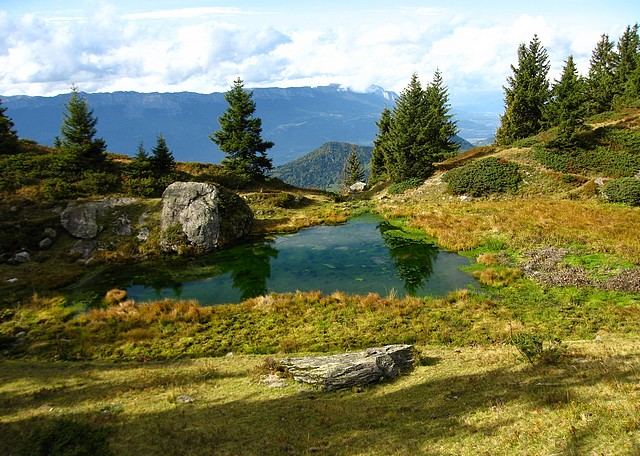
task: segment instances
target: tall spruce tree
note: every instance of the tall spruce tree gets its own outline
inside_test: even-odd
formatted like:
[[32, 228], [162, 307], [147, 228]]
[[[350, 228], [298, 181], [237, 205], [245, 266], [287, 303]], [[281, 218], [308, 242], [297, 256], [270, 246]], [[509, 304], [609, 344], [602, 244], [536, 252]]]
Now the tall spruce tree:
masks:
[[363, 181], [365, 177], [365, 172], [363, 167], [358, 157], [357, 152], [357, 147], [352, 144], [350, 153], [345, 163], [343, 171], [343, 186], [347, 188], [356, 182]]
[[389, 154], [389, 134], [393, 120], [392, 113], [388, 108], [384, 108], [377, 123], [378, 131], [375, 139], [371, 158], [370, 173], [370, 181], [372, 182], [385, 180], [389, 179], [386, 166], [387, 158]]
[[536, 134], [542, 129], [545, 106], [549, 98], [549, 83], [547, 77], [550, 68], [548, 54], [537, 35], [534, 35], [528, 46], [521, 44], [518, 49], [518, 66], [510, 66], [514, 75], [507, 77], [507, 84], [505, 88], [505, 112], [501, 117], [501, 124], [496, 133], [496, 141], [500, 144], [509, 144], [516, 140]]
[[568, 147], [575, 144], [575, 136], [578, 129], [584, 125], [584, 119], [586, 115], [586, 89], [584, 80], [579, 75], [572, 56], [569, 56], [565, 64], [560, 80], [557, 80], [552, 88], [551, 97], [547, 112], [548, 116], [549, 124], [553, 126], [558, 126], [558, 136], [555, 142], [560, 146]]
[[425, 93], [416, 74], [414, 72], [409, 84], [401, 93], [396, 103], [393, 114], [393, 120], [389, 133], [389, 153], [386, 159], [386, 168], [389, 178], [393, 181], [398, 182], [414, 177], [424, 178], [432, 174], [434, 161], [430, 155], [433, 151], [429, 143], [429, 138], [427, 129], [428, 115]]
[[450, 107], [447, 87], [445, 86], [440, 71], [436, 70], [433, 80], [428, 86], [425, 92], [426, 101], [428, 110], [428, 127], [430, 139], [430, 145], [432, 149], [432, 157], [434, 161], [439, 161], [449, 156], [459, 149], [459, 145], [454, 142], [453, 138], [457, 133], [457, 127], [450, 113]]
[[18, 148], [18, 138], [13, 121], [6, 113], [7, 108], [2, 105], [2, 100], [0, 100], [0, 154], [8, 154], [15, 153]]
[[637, 77], [640, 73], [637, 68], [640, 66], [640, 44], [639, 27], [636, 23], [634, 26], [627, 26], [617, 45], [618, 57], [618, 61], [615, 72], [617, 91], [622, 101], [630, 101], [638, 97], [637, 86]]
[[272, 169], [272, 162], [265, 152], [275, 144], [262, 140], [262, 122], [260, 118], [254, 117], [256, 106], [251, 92], [244, 89], [243, 81], [239, 77], [231, 88], [224, 96], [229, 105], [227, 110], [219, 119], [220, 129], [209, 136], [227, 156], [223, 159], [222, 164], [227, 168], [238, 173], [255, 178], [263, 177], [267, 171]]
[[160, 176], [168, 174], [175, 170], [176, 164], [172, 153], [168, 147], [165, 139], [161, 133], [157, 138], [156, 144], [152, 150], [152, 153], [150, 158], [151, 168], [155, 175]]
[[80, 96], [77, 88], [73, 85], [71, 96], [67, 104], [61, 129], [61, 136], [56, 139], [56, 146], [67, 156], [68, 160], [82, 167], [94, 165], [102, 162], [105, 158], [106, 144], [104, 140], [100, 138], [95, 138], [97, 132], [96, 128], [97, 120], [85, 99]]
[[592, 53], [588, 78], [589, 96], [589, 112], [592, 114], [603, 112], [611, 109], [614, 96], [616, 95], [617, 86], [616, 81], [616, 70], [618, 57], [614, 49], [614, 43], [609, 39], [608, 35], [603, 34]]

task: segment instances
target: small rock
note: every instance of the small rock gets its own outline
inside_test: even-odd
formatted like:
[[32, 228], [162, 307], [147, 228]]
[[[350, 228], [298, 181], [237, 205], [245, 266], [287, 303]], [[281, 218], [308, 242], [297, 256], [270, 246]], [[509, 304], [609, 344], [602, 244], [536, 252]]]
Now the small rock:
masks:
[[141, 228], [140, 228], [137, 235], [137, 239], [142, 242], [147, 241], [149, 237], [150, 231], [148, 227], [143, 227]]
[[602, 341], [602, 337], [600, 335], [596, 335], [595, 340], [596, 342], [600, 342]]
[[85, 261], [91, 258], [91, 254], [92, 255], [97, 246], [97, 242], [94, 240], [77, 240], [72, 246], [68, 253], [72, 256], [76, 256]]
[[16, 254], [13, 258], [13, 260], [17, 263], [25, 263], [31, 261], [31, 259], [30, 254], [26, 251], [21, 251]]
[[361, 192], [365, 189], [367, 184], [365, 182], [359, 181], [357, 182], [356, 182], [349, 187], [350, 192]]
[[43, 250], [50, 248], [52, 246], [53, 242], [52, 238], [48, 237], [46, 237], [39, 242], [39, 248]]
[[603, 177], [599, 177], [595, 179], [594, 182], [598, 187], [602, 187], [605, 183], [605, 179]]
[[234, 356], [234, 353], [232, 352], [228, 352], [225, 356], [226, 358], [230, 358]]
[[126, 214], [121, 214], [114, 220], [113, 225], [113, 230], [116, 235], [123, 236], [128, 236], [132, 235], [133, 230], [132, 229], [130, 220]]
[[44, 236], [48, 237], [49, 238], [54, 239], [57, 237], [57, 233], [55, 229], [48, 227], [49, 228], [45, 228], [43, 232]]
[[18, 282], [18, 278], [11, 278], [6, 280], [7, 283], [14, 283]]
[[459, 195], [459, 200], [463, 202], [470, 201], [472, 198], [470, 196], [466, 195], [461, 195], [460, 197]]
[[269, 374], [261, 377], [260, 382], [264, 385], [270, 388], [282, 388], [287, 386], [286, 380], [274, 374]]
[[181, 395], [177, 397], [176, 396], [175, 402], [181, 404], [187, 404], [192, 403], [195, 401], [194, 400], [191, 396], [184, 394], [186, 395]]

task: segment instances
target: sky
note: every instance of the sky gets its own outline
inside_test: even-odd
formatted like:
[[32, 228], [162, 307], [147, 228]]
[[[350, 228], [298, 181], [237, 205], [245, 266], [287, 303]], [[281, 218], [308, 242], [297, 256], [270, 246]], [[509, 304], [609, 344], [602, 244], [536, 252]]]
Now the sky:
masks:
[[169, 92], [188, 91], [207, 93], [226, 90], [238, 75], [248, 87], [285, 87], [336, 84], [361, 92], [373, 85], [400, 92], [415, 71], [427, 83], [436, 69], [440, 69], [453, 99], [466, 100], [500, 92], [515, 60], [518, 43], [529, 41], [536, 32], [549, 52], [552, 66], [551, 77], [557, 77], [567, 56], [573, 54], [581, 71], [586, 72], [591, 51], [603, 32], [616, 39], [628, 24], [640, 22], [640, 2], [623, 0], [485, 1], [346, 1], [300, 1], [108, 0], [0, 0], [0, 95], [52, 95], [68, 92], [72, 83], [85, 92], [137, 91], [144, 92]]

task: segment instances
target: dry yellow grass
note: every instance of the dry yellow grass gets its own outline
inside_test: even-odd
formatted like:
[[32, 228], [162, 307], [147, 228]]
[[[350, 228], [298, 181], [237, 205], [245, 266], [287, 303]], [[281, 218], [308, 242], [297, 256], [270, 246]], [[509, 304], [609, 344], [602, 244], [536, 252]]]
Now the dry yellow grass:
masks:
[[616, 254], [636, 263], [640, 263], [640, 209], [591, 201], [553, 200], [536, 198], [532, 199], [486, 200], [467, 202], [454, 201], [426, 204], [414, 201], [399, 206], [389, 201], [379, 205], [385, 214], [393, 217], [404, 216], [409, 217], [413, 225], [422, 229], [431, 236], [435, 237], [443, 247], [454, 250], [463, 250], [477, 247], [491, 238], [499, 237], [512, 247], [521, 248], [544, 245], [559, 245], [582, 244], [594, 251]]

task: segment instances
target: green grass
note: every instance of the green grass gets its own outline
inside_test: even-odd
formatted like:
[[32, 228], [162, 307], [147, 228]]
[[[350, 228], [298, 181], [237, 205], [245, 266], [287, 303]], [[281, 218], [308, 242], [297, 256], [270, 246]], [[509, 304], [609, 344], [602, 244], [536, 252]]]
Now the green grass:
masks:
[[194, 302], [161, 301], [145, 304], [127, 303], [83, 313], [87, 302], [58, 298], [34, 298], [32, 303], [16, 308], [0, 322], [5, 356], [39, 359], [96, 360], [151, 360], [224, 355], [229, 352], [253, 354], [338, 351], [391, 343], [410, 343], [464, 346], [508, 341], [512, 327], [528, 327], [544, 336], [577, 339], [593, 337], [598, 333], [631, 334], [640, 332], [640, 298], [637, 294], [603, 291], [591, 288], [546, 288], [520, 276], [517, 270], [510, 268], [499, 269], [486, 280], [492, 286], [481, 292], [458, 291], [443, 298], [407, 298], [381, 297], [377, 295], [353, 296], [340, 293], [324, 296], [319, 293], [293, 293], [254, 298], [239, 304], [203, 307]]
[[[224, 455], [336, 454], [387, 455], [478, 455], [602, 454], [631, 455], [640, 451], [639, 388], [640, 340], [603, 337], [601, 341], [572, 342], [556, 365], [530, 364], [518, 357], [516, 349], [508, 345], [454, 349], [420, 345], [421, 356], [428, 362], [394, 382], [352, 391], [321, 393], [290, 381], [283, 389], [270, 389], [260, 384], [254, 372], [265, 360], [264, 356], [239, 356], [153, 363], [45, 363], [21, 361], [0, 361], [0, 453], [7, 455], [47, 454], [32, 451], [44, 442], [64, 450], [73, 449], [86, 451], [70, 454], [155, 455], [159, 454]], [[181, 404], [175, 399], [185, 394], [193, 398], [193, 403]]]

